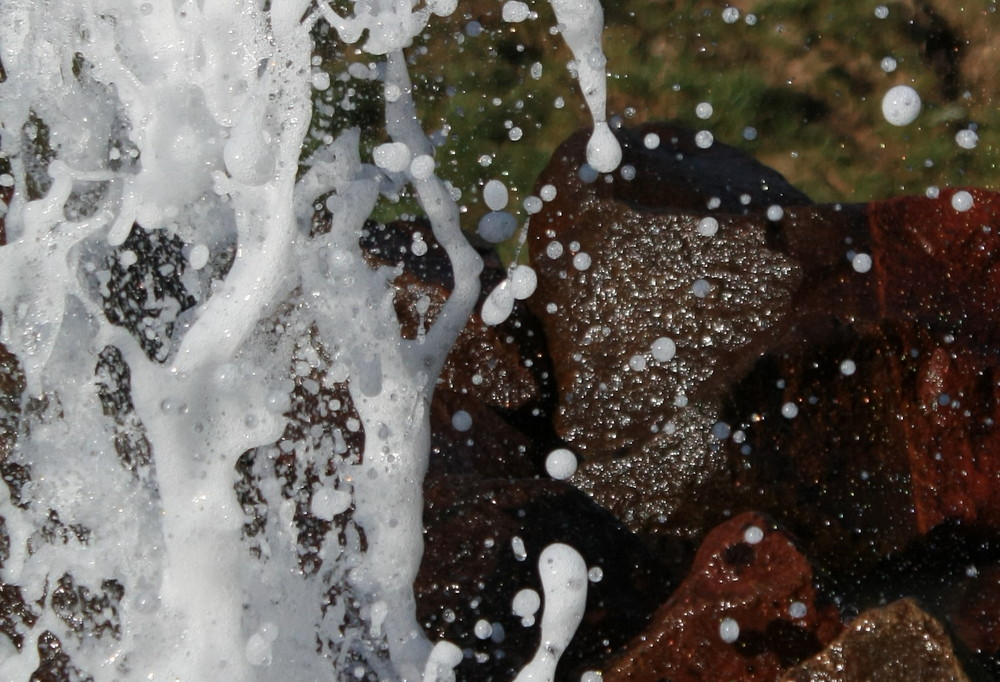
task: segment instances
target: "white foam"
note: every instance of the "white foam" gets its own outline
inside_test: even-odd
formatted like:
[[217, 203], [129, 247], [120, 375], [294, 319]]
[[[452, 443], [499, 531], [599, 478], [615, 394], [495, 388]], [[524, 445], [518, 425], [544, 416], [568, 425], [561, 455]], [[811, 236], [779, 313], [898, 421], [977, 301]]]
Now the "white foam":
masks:
[[575, 473], [577, 466], [577, 460], [575, 455], [572, 451], [565, 448], [559, 448], [550, 452], [547, 456], [545, 462], [545, 467], [548, 474], [553, 478], [559, 480], [564, 480], [569, 478]]
[[606, 122], [606, 96], [605, 59], [601, 46], [601, 36], [603, 29], [603, 10], [598, 0], [550, 0], [563, 37], [574, 55], [578, 80], [593, 120], [594, 130], [587, 145], [587, 163], [599, 172], [607, 173], [616, 169], [621, 161], [622, 155], [621, 148]]
[[578, 552], [568, 545], [557, 543], [545, 547], [539, 559], [539, 571], [542, 581], [545, 603], [541, 625], [540, 644], [533, 659], [520, 672], [513, 682], [552, 682], [558, 662], [573, 636], [582, 619], [585, 610], [588, 581], [586, 564]]
[[884, 118], [892, 125], [902, 127], [910, 124], [918, 117], [922, 104], [919, 94], [912, 87], [904, 85], [898, 85], [887, 91], [883, 98], [881, 106]]

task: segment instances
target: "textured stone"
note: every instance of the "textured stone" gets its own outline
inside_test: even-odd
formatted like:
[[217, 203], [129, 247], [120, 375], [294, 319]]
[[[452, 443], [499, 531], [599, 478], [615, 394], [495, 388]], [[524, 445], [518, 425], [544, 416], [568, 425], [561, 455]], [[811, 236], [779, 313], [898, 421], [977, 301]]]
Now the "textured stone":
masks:
[[919, 608], [914, 601], [906, 599], [865, 612], [852, 622], [844, 632], [821, 653], [782, 676], [780, 682], [967, 682], [968, 678], [955, 657], [951, 643], [940, 623]]
[[[670, 679], [674, 682], [717, 680], [773, 680], [781, 671], [820, 651], [841, 629], [838, 613], [818, 583], [819, 578], [807, 558], [799, 552], [791, 538], [768, 517], [748, 512], [730, 520], [710, 532], [699, 549], [688, 577], [655, 614], [649, 627], [631, 642], [626, 651], [603, 672], [605, 682]], [[724, 639], [724, 630], [734, 622], [739, 631]]]

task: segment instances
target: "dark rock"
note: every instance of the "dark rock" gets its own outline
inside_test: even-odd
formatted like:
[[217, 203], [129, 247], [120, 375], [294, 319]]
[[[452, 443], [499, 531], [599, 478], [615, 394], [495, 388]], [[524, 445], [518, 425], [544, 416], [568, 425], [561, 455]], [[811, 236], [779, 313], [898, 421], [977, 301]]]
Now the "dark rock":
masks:
[[923, 611], [911, 600], [906, 599], [863, 613], [833, 642], [823, 652], [780, 677], [782, 682], [962, 682], [969, 680], [954, 655], [951, 643], [940, 623]]
[[[644, 626], [653, 610], [669, 592], [672, 581], [646, 548], [619, 522], [576, 489], [565, 482], [537, 479], [488, 479], [466, 476], [446, 476], [427, 489], [425, 515], [425, 556], [415, 585], [419, 618], [432, 641], [445, 638], [466, 650], [466, 658], [456, 671], [461, 681], [510, 680], [533, 656], [539, 644], [541, 609], [535, 614], [535, 623], [525, 624], [512, 611], [513, 597], [525, 587], [543, 594], [538, 573], [538, 556], [547, 545], [560, 541], [576, 548], [593, 572], [583, 621], [560, 662], [557, 679], [577, 682], [582, 672], [598, 666]], [[479, 639], [473, 630], [480, 619], [492, 625], [493, 636]]]
[[[665, 604], [658, 609], [650, 626], [630, 643], [626, 651], [603, 672], [606, 682], [667, 679], [678, 682], [707, 680], [772, 680], [783, 670], [819, 652], [841, 629], [838, 611], [818, 584], [819, 578], [810, 562], [796, 547], [793, 540], [768, 517], [748, 512], [726, 522], [709, 533], [697, 554], [689, 575]], [[727, 628], [733, 637], [723, 637]]]
[[[780, 336], [801, 276], [794, 261], [770, 246], [767, 205], [807, 199], [754, 160], [722, 146], [701, 151], [690, 142], [691, 133], [668, 127], [649, 126], [636, 132], [617, 131], [626, 142], [624, 164], [635, 167], [633, 180], [603, 175], [589, 184], [580, 179], [581, 139], [578, 135], [562, 145], [538, 185], [554, 184], [557, 193], [531, 221], [530, 250], [539, 285], [529, 304], [543, 323], [550, 347], [559, 397], [555, 431], [584, 457], [575, 482], [636, 529], [692, 534], [706, 522], [697, 516], [677, 523], [677, 510], [689, 503], [706, 477], [721, 469], [722, 459], [711, 433], [719, 402], [730, 382], [741, 376]], [[676, 346], [676, 356], [666, 361], [652, 346], [663, 336]], [[641, 144], [645, 134], [659, 131], [662, 146], [651, 152]], [[704, 208], [715, 195], [730, 214]], [[703, 168], [706, 174], [704, 193], [697, 173]], [[718, 225], [699, 225], [708, 216]]]
[[1000, 564], [972, 571], [966, 580], [947, 592], [943, 600], [948, 622], [955, 636], [976, 659], [996, 677], [1000, 677]]
[[[955, 190], [942, 191], [939, 198], [903, 198], [863, 205], [816, 205], [748, 157], [716, 143], [707, 151], [690, 146], [690, 132], [648, 125], [635, 131], [617, 130], [634, 177], [600, 176], [588, 183], [581, 179], [582, 137], [576, 136], [562, 146], [537, 184], [555, 186], [556, 194], [532, 220], [529, 242], [540, 285], [531, 303], [549, 338], [559, 398], [555, 429], [584, 459], [574, 482], [666, 553], [689, 553], [707, 529], [739, 511], [759, 509], [774, 515], [800, 538], [809, 555], [834, 569], [863, 573], [947, 520], [1000, 528], [1000, 507], [990, 500], [1000, 476], [996, 359], [998, 274], [994, 268], [1000, 195], [971, 189], [972, 209], [960, 212], [951, 205]], [[676, 356], [657, 360], [652, 344], [662, 336], [674, 340]], [[662, 146], [651, 152], [640, 143], [655, 130]]]

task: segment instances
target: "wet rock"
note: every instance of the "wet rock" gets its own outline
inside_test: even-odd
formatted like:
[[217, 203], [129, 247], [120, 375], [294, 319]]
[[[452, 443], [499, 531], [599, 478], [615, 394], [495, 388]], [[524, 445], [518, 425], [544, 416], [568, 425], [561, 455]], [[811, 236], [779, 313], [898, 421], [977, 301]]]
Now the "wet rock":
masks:
[[[529, 239], [532, 262], [538, 275], [538, 289], [529, 302], [548, 336], [559, 397], [555, 431], [584, 457], [576, 482], [637, 529], [648, 529], [683, 506], [696, 485], [722, 466], [712, 427], [718, 403], [729, 382], [741, 376], [781, 334], [801, 274], [793, 260], [769, 246], [768, 206], [808, 199], [787, 185], [777, 174], [722, 144], [703, 151], [693, 143], [692, 133], [666, 126], [649, 126], [633, 132], [620, 129], [630, 179], [618, 176], [581, 177], [582, 145], [578, 135], [563, 145], [539, 182], [538, 195], [548, 196], [545, 185], [554, 185], [556, 194], [532, 220]], [[651, 151], [642, 142], [655, 133], [660, 145]], [[683, 525], [702, 526], [701, 518]]]
[[[584, 459], [574, 482], [667, 554], [690, 552], [708, 528], [739, 511], [759, 509], [775, 515], [801, 539], [809, 555], [834, 569], [862, 573], [949, 519], [1000, 528], [1000, 508], [989, 499], [1000, 477], [996, 367], [998, 274], [995, 267], [1000, 196], [981, 190], [943, 190], [938, 198], [904, 198], [862, 205], [816, 205], [748, 157], [717, 144], [700, 151], [685, 132], [665, 126], [616, 131], [626, 147], [623, 172], [603, 177], [581, 171], [581, 141], [573, 137], [560, 150], [539, 182], [538, 194], [551, 198], [530, 225], [531, 255], [540, 283], [530, 305], [546, 326], [559, 392], [555, 429]], [[661, 145], [652, 151], [642, 143], [656, 130]]]
[[841, 629], [839, 613], [820, 584], [820, 577], [787, 533], [766, 516], [749, 512], [730, 520], [710, 532], [699, 549], [689, 576], [654, 615], [652, 622], [603, 673], [607, 682], [668, 679], [677, 682], [711, 680], [773, 680], [782, 671], [819, 652]]
[[576, 682], [584, 670], [596, 668], [646, 624], [653, 609], [667, 595], [672, 585], [668, 575], [642, 544], [619, 522], [566, 482], [538, 479], [491, 479], [452, 475], [440, 479], [426, 490], [425, 529], [425, 556], [415, 585], [419, 618], [432, 641], [445, 637], [465, 650], [465, 658], [457, 671], [459, 680], [510, 680], [533, 656], [540, 640], [541, 607], [529, 619], [513, 612], [514, 597], [525, 588], [542, 594], [537, 559], [544, 548], [554, 542], [566, 542], [582, 555], [591, 571], [584, 619], [561, 661], [556, 679]]
[[778, 240], [803, 268], [805, 284], [795, 293], [795, 318], [785, 339], [767, 351], [745, 378], [732, 385], [721, 416], [741, 438], [727, 443], [728, 458], [743, 505], [779, 513], [816, 557], [831, 566], [862, 570], [947, 521], [1000, 529], [1000, 512], [990, 498], [1000, 474], [995, 348], [998, 330], [994, 296], [998, 275], [991, 256], [1000, 246], [991, 226], [1000, 222], [1000, 195], [972, 190], [972, 209], [958, 212], [952, 204], [953, 189], [933, 200], [921, 197], [875, 202], [864, 207], [788, 209]]
[[963, 682], [969, 679], [962, 670], [954, 654], [951, 643], [940, 623], [919, 608], [914, 601], [906, 599], [863, 613], [832, 643], [821, 653], [780, 677], [782, 682], [897, 682]]

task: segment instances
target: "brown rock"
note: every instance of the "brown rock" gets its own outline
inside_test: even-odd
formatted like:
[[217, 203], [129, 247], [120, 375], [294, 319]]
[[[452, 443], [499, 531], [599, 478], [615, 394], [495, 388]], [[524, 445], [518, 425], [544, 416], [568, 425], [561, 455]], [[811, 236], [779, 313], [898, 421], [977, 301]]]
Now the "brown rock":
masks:
[[[810, 562], [800, 553], [788, 535], [762, 514], [746, 513], [723, 524], [707, 535], [695, 558], [690, 574], [665, 604], [658, 609], [650, 626], [630, 643], [625, 652], [604, 671], [605, 682], [670, 679], [674, 682], [717, 680], [772, 680], [783, 670], [816, 653], [841, 630], [838, 612], [817, 586], [817, 576]], [[723, 637], [727, 628], [733, 639]]]
[[912, 600], [905, 599], [863, 613], [833, 642], [823, 652], [780, 677], [782, 682], [962, 682], [968, 680], [953, 652], [951, 643], [940, 624], [916, 605]]

